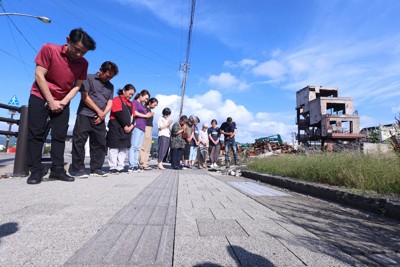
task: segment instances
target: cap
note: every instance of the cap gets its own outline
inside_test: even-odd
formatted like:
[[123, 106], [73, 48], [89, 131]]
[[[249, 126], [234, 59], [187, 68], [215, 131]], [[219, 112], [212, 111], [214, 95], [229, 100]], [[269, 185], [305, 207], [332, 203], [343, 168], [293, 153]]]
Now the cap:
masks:
[[204, 123], [203, 126], [204, 127], [209, 128], [209, 127], [208, 123]]

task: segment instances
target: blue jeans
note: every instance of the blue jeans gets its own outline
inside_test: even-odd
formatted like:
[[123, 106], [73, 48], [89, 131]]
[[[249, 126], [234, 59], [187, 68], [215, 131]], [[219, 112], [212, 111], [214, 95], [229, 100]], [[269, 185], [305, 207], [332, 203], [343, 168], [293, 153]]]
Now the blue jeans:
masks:
[[128, 154], [129, 160], [129, 168], [131, 168], [138, 167], [139, 159], [139, 151], [141, 147], [142, 141], [144, 136], [144, 132], [141, 130], [135, 127], [132, 133], [131, 140], [131, 146], [129, 150], [129, 156]]
[[234, 138], [230, 140], [225, 140], [225, 162], [227, 165], [230, 164], [229, 149], [230, 148], [232, 149], [234, 158], [235, 165], [237, 165], [237, 152], [235, 140]]
[[198, 147], [196, 146], [190, 146], [190, 150], [189, 159], [191, 161], [195, 161], [197, 159], [197, 155]]

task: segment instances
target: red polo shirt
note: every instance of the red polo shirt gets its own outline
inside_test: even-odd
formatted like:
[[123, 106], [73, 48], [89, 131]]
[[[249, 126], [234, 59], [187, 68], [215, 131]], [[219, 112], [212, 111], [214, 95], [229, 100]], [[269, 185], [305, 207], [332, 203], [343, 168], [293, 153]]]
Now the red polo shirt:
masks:
[[[73, 61], [69, 60], [66, 53], [67, 45], [44, 44], [33, 62], [48, 70], [45, 77], [51, 93], [55, 100], [62, 100], [72, 88], [77, 80], [86, 80], [88, 65], [87, 60], [83, 58]], [[34, 80], [31, 90], [31, 94], [43, 99], [44, 99], [36, 82]]]

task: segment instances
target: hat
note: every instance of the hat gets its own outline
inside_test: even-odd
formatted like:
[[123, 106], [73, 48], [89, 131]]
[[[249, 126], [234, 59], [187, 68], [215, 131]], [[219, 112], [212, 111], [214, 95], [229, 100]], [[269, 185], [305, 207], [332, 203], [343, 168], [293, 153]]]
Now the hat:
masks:
[[208, 128], [209, 128], [209, 127], [208, 123], [205, 123], [204, 122], [203, 127]]

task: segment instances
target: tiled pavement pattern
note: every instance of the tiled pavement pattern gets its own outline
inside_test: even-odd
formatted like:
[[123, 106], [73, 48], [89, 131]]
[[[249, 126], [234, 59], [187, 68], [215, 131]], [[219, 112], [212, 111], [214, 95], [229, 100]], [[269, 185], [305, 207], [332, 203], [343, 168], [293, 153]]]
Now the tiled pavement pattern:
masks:
[[94, 266], [172, 266], [177, 192], [178, 180], [178, 172], [174, 171], [167, 171], [158, 177], [149, 185], [134, 199], [122, 209], [85, 244], [70, 258], [64, 266], [81, 266], [85, 265]]
[[197, 171], [179, 173], [178, 206], [176, 220], [176, 230], [174, 254], [174, 266], [353, 266], [360, 265], [357, 261], [340, 251], [335, 247], [322, 242], [317, 236], [291, 223], [286, 219], [275, 212], [239, 192], [225, 183], [214, 178], [205, 172]]

